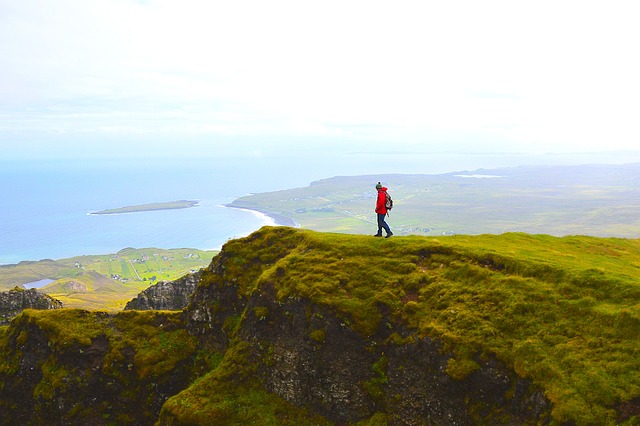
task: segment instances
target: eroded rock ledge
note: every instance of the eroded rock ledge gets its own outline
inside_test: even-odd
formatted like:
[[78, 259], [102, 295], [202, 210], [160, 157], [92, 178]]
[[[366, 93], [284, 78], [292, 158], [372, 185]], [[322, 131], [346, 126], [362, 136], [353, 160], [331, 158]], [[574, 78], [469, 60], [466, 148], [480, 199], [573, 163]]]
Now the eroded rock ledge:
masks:
[[189, 304], [191, 296], [195, 290], [200, 279], [201, 272], [195, 272], [173, 281], [162, 281], [142, 291], [138, 296], [127, 303], [124, 310], [182, 310]]
[[0, 293], [0, 325], [5, 325], [9, 324], [11, 320], [19, 314], [25, 309], [59, 309], [63, 307], [62, 302], [34, 289], [27, 290], [16, 287], [14, 289]]

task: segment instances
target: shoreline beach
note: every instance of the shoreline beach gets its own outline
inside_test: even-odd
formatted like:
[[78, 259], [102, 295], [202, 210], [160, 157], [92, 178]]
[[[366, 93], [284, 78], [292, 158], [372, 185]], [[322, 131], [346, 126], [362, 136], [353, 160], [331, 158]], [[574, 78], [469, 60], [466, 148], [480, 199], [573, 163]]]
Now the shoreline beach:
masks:
[[290, 218], [282, 215], [258, 209], [253, 209], [245, 207], [241, 207], [235, 206], [231, 204], [226, 204], [225, 207], [230, 208], [247, 211], [253, 214], [264, 221], [266, 226], [285, 226], [294, 227], [298, 228], [300, 225]]

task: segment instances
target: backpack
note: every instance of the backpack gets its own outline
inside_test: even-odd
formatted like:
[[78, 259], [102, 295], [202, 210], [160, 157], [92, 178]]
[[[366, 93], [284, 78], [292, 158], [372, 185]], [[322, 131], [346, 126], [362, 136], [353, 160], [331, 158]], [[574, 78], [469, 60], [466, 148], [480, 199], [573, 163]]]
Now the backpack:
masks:
[[385, 203], [385, 207], [387, 211], [390, 211], [393, 207], [393, 201], [390, 195], [385, 191], [386, 200]]

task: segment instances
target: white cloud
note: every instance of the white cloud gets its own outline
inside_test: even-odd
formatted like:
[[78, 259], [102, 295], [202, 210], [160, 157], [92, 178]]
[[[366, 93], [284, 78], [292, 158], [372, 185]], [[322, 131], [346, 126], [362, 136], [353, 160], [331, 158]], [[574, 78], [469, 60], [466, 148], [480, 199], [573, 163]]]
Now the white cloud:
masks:
[[241, 136], [278, 135], [341, 137], [427, 144], [437, 139], [458, 141], [459, 146], [519, 151], [637, 149], [640, 133], [637, 125], [640, 63], [634, 59], [635, 43], [640, 37], [640, 28], [634, 23], [634, 1], [593, 2], [433, 1], [366, 2], [210, 1], [44, 0], [0, 1], [0, 138], [5, 139], [40, 133], [148, 135], [214, 135]]

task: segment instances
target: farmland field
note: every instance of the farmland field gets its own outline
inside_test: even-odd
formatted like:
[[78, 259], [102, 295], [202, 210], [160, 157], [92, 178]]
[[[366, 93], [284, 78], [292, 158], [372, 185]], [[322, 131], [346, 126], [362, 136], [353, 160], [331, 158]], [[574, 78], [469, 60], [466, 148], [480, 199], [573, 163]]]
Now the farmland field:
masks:
[[120, 309], [141, 291], [158, 281], [176, 279], [207, 266], [216, 252], [191, 249], [168, 249], [146, 248], [142, 249], [126, 248], [114, 254], [81, 256], [58, 260], [47, 259], [35, 262], [21, 262], [16, 265], [8, 265], [0, 266], [0, 290], [6, 290], [15, 287], [29, 286], [30, 283], [46, 279], [53, 281], [40, 290], [60, 300], [68, 307], [116, 310]]

